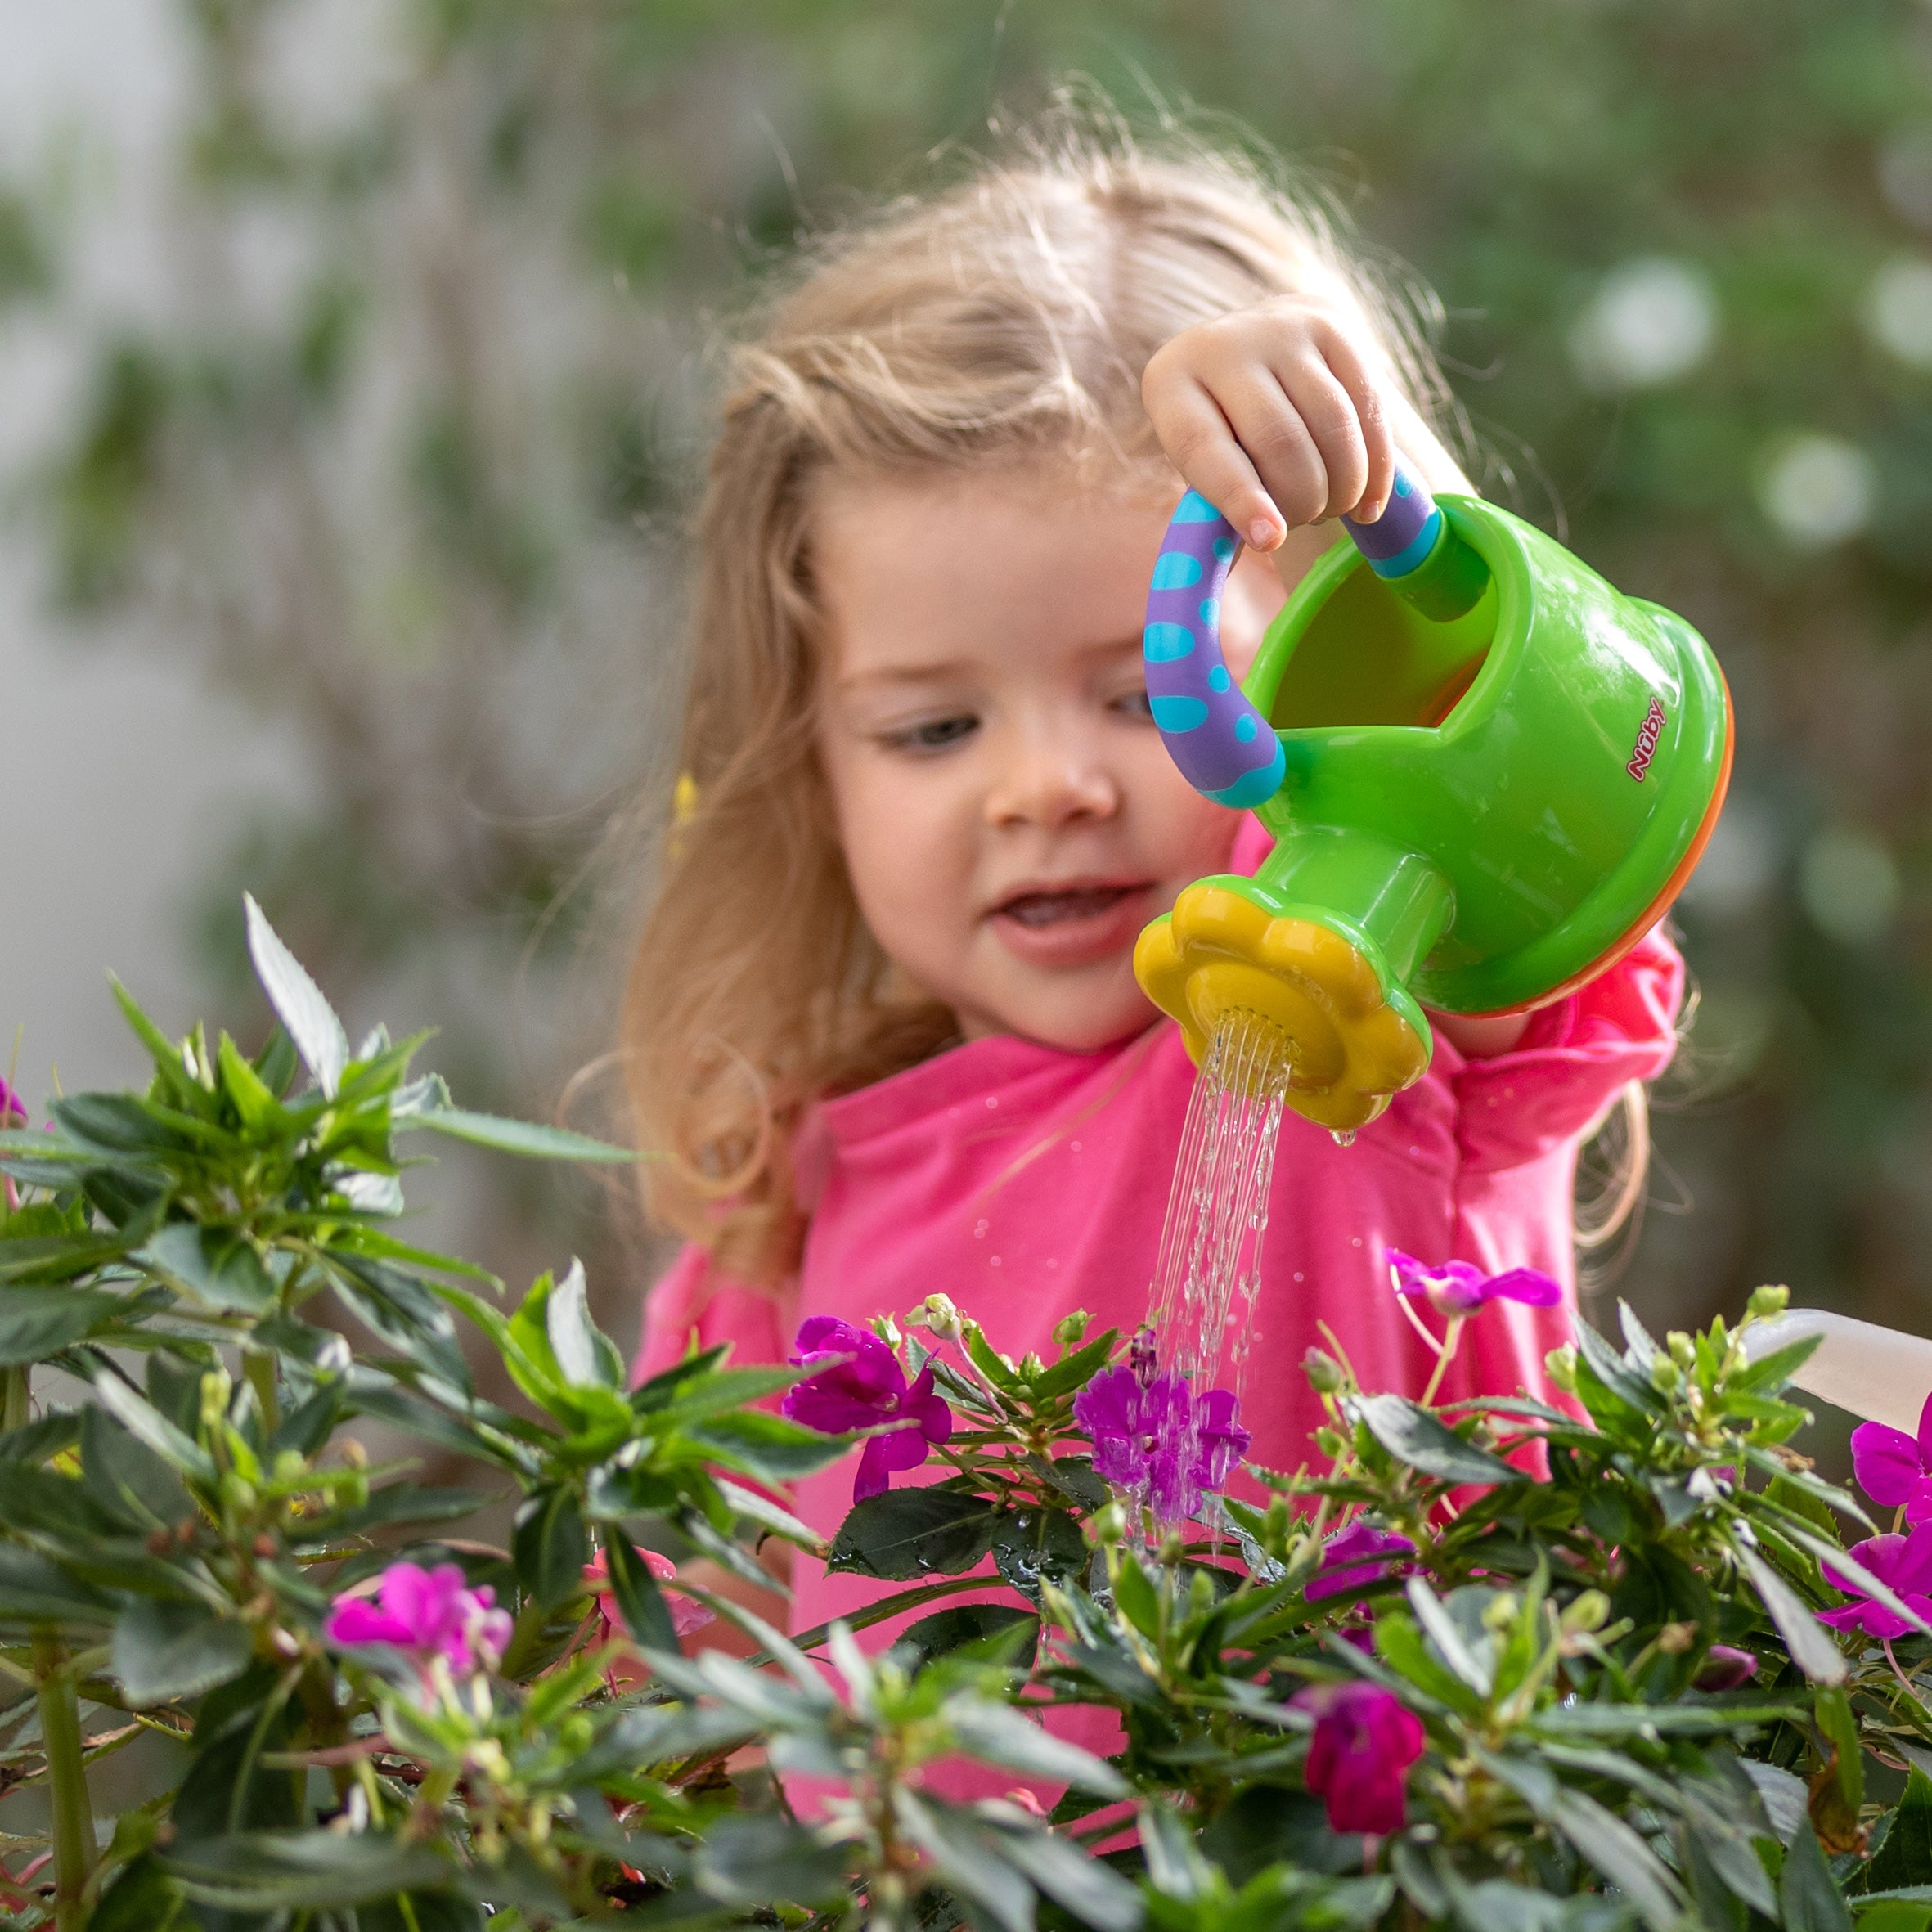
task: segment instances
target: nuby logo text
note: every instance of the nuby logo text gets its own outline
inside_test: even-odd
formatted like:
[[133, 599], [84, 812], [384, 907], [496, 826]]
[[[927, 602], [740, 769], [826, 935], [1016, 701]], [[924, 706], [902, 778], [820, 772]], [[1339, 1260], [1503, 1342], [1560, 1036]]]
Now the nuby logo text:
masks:
[[1625, 768], [1633, 780], [1642, 782], [1646, 776], [1666, 719], [1666, 713], [1660, 702], [1653, 695], [1647, 715], [1638, 733], [1632, 756]]

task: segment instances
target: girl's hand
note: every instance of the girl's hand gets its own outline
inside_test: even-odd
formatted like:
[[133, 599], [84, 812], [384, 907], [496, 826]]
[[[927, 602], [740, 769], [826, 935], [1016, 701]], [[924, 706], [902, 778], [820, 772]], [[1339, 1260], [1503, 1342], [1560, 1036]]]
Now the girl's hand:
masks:
[[1368, 523], [1379, 516], [1392, 490], [1395, 447], [1380, 388], [1380, 357], [1359, 315], [1332, 299], [1293, 294], [1192, 327], [1166, 344], [1148, 362], [1141, 384], [1143, 399], [1159, 440], [1188, 484], [1220, 510], [1251, 547], [1274, 552], [1292, 528], [1347, 514]]

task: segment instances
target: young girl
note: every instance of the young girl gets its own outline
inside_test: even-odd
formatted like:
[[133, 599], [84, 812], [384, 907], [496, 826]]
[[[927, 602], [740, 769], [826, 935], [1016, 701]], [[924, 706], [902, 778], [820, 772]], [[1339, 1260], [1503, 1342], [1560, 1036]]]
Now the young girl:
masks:
[[[1265, 836], [1194, 793], [1171, 766], [1148, 712], [1139, 640], [1151, 567], [1184, 483], [1209, 497], [1248, 539], [1224, 599], [1223, 634], [1237, 672], [1344, 512], [1373, 519], [1399, 447], [1434, 488], [1470, 488], [1419, 412], [1441, 396], [1417, 341], [1318, 220], [1233, 161], [1201, 153], [1172, 160], [1069, 142], [818, 246], [738, 357], [698, 530], [694, 658], [681, 755], [682, 806], [628, 984], [627, 1056], [653, 1215], [688, 1243], [648, 1303], [640, 1373], [657, 1372], [697, 1340], [733, 1344], [737, 1362], [783, 1361], [804, 1318], [830, 1313], [857, 1323], [945, 1291], [1010, 1355], [1050, 1351], [1052, 1328], [1074, 1309], [1130, 1332], [1142, 1321], [1194, 1068], [1133, 979], [1135, 935], [1198, 876], [1256, 865]], [[1656, 935], [1591, 986], [1525, 1019], [1439, 1021], [1430, 1072], [1346, 1148], [1292, 1112], [1282, 1126], [1243, 1419], [1258, 1462], [1294, 1468], [1320, 1416], [1299, 1366], [1327, 1323], [1368, 1386], [1420, 1391], [1433, 1359], [1395, 1306], [1384, 1251], [1574, 1277], [1571, 1193], [1578, 1147], [1619, 1094], [1666, 1064], [1682, 969]], [[1541, 1389], [1544, 1351], [1568, 1337], [1570, 1310], [1493, 1305], [1470, 1327], [1443, 1394]], [[792, 1627], [815, 1626], [877, 1592], [795, 1560]], [[799, 1485], [798, 1511], [829, 1535], [851, 1502], [852, 1458]]]

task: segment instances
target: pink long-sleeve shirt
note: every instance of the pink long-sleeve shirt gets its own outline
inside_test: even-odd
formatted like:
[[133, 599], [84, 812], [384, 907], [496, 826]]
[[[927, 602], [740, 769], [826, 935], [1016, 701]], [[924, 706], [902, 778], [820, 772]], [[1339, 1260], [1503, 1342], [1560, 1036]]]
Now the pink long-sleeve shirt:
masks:
[[[1075, 1309], [1129, 1333], [1143, 1320], [1193, 1072], [1175, 1027], [1162, 1022], [1130, 1042], [1095, 1053], [1068, 1053], [1015, 1036], [983, 1037], [812, 1111], [793, 1154], [809, 1225], [798, 1274], [777, 1293], [754, 1292], [723, 1276], [696, 1246], [685, 1249], [648, 1299], [639, 1374], [670, 1366], [694, 1336], [703, 1346], [730, 1341], [738, 1364], [783, 1361], [806, 1317], [832, 1314], [856, 1323], [946, 1292], [1008, 1355], [1052, 1355], [1051, 1330]], [[1543, 1355], [1569, 1337], [1574, 1298], [1572, 1181], [1579, 1138], [1626, 1082], [1654, 1077], [1671, 1058], [1683, 967], [1668, 939], [1654, 932], [1615, 968], [1535, 1016], [1514, 1051], [1470, 1060], [1438, 1033], [1430, 1071], [1346, 1148], [1292, 1112], [1281, 1128], [1243, 1409], [1254, 1462], [1292, 1470], [1312, 1456], [1307, 1438], [1323, 1417], [1300, 1365], [1325, 1323], [1341, 1342], [1364, 1388], [1420, 1392], [1433, 1359], [1395, 1306], [1383, 1252], [1392, 1247], [1432, 1263], [1458, 1257], [1492, 1271], [1528, 1265], [1565, 1284], [1565, 1305], [1541, 1310], [1494, 1302], [1468, 1325], [1440, 1397], [1544, 1391]], [[793, 1561], [792, 1628], [802, 1630], [864, 1606], [888, 1586], [835, 1575], [801, 1554]], [[798, 1485], [797, 1513], [829, 1538], [850, 1507], [856, 1452]], [[866, 1633], [869, 1648], [896, 1634], [897, 1620]]]

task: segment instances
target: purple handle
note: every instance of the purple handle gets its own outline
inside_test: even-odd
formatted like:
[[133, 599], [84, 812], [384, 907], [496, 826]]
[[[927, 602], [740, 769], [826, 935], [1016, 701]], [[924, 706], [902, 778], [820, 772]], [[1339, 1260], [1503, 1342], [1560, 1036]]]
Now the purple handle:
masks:
[[1143, 643], [1145, 681], [1153, 717], [1175, 764], [1194, 788], [1216, 802], [1233, 808], [1253, 808], [1274, 795], [1285, 777], [1286, 757], [1273, 729], [1229, 676], [1218, 632], [1221, 594], [1239, 546], [1230, 523], [1199, 493], [1189, 489], [1175, 511], [1155, 565], [1147, 606]]
[[1443, 517], [1425, 484], [1398, 461], [1390, 497], [1379, 519], [1373, 523], [1359, 523], [1345, 514], [1340, 520], [1374, 574], [1386, 580], [1400, 579], [1419, 568], [1433, 550], [1443, 528]]

